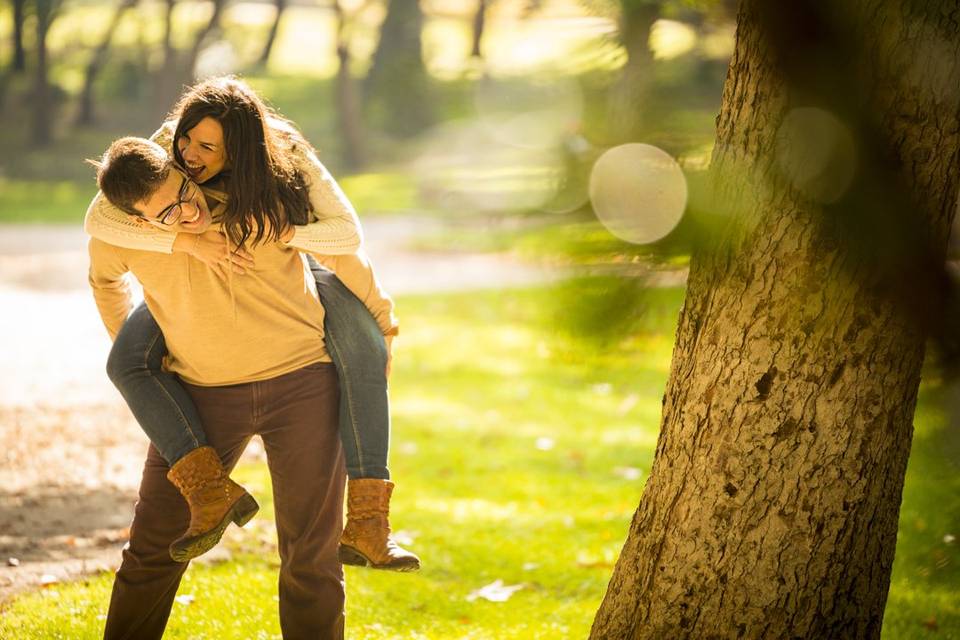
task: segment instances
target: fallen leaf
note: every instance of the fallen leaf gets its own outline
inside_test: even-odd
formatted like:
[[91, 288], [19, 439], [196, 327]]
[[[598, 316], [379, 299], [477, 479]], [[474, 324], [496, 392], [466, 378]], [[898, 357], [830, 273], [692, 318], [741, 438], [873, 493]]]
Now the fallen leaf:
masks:
[[194, 602], [195, 598], [192, 594], [182, 594], [184, 595], [179, 595], [174, 598], [176, 602], [182, 605], [189, 605]]
[[414, 545], [416, 533], [404, 530], [399, 530], [393, 533], [393, 538], [396, 543], [405, 546], [410, 546]]
[[481, 598], [493, 602], [505, 602], [517, 591], [525, 587], [522, 585], [505, 585], [501, 579], [498, 579], [493, 582], [472, 592], [465, 597], [467, 601], [472, 602]]
[[618, 408], [618, 413], [622, 416], [626, 414], [638, 404], [640, 398], [638, 394], [630, 394], [625, 397], [621, 403]]
[[56, 584], [60, 581], [58, 577], [52, 574], [43, 574], [40, 578], [40, 584], [45, 587]]
[[954, 535], [950, 534], [946, 534], [943, 538], [943, 542], [946, 544], [952, 544], [956, 539]]
[[539, 450], [544, 451], [548, 451], [554, 448], [555, 444], [554, 439], [547, 437], [538, 437], [535, 442], [535, 447]]
[[538, 563], [531, 562], [527, 562], [522, 565], [522, 569], [525, 571], [532, 571], [540, 567]]
[[16, 567], [20, 566], [20, 561], [19, 559], [14, 557], [10, 557], [7, 561], [7, 565], [11, 567]]
[[641, 469], [633, 467], [616, 467], [613, 471], [615, 475], [630, 481], [636, 480], [642, 477], [643, 472]]

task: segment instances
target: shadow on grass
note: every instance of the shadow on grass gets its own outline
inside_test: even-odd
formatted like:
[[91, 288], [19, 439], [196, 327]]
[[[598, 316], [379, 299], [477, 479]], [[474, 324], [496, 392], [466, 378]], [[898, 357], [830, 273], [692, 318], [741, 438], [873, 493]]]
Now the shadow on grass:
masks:
[[115, 546], [126, 538], [126, 529], [131, 519], [136, 498], [135, 492], [108, 488], [93, 490], [71, 489], [60, 486], [40, 485], [15, 493], [0, 492], [0, 558], [14, 557], [24, 562], [55, 560], [80, 555], [86, 550]]

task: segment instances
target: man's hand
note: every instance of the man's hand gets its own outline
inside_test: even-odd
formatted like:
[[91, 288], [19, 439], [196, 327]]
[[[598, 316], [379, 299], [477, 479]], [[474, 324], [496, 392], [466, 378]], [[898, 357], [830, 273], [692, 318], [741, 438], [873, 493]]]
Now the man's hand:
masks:
[[219, 231], [209, 230], [201, 234], [194, 234], [178, 233], [173, 246], [173, 251], [187, 253], [202, 262], [221, 276], [225, 276], [225, 269], [230, 268], [235, 273], [242, 274], [255, 265], [251, 254], [242, 248], [232, 252], [227, 237]]
[[391, 373], [392, 359], [392, 350], [393, 340], [395, 336], [389, 335], [385, 337], [385, 342], [386, 344], [387, 356], [385, 374], [388, 379]]

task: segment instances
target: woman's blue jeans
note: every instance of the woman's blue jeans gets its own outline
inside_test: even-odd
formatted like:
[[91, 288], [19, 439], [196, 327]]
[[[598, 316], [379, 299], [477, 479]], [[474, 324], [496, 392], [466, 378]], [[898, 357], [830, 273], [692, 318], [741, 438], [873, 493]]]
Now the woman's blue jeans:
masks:
[[[390, 478], [387, 466], [390, 426], [390, 415], [385, 371], [387, 352], [384, 338], [378, 325], [363, 303], [346, 288], [336, 276], [309, 259], [325, 314], [325, 344], [338, 372], [340, 389], [339, 426], [349, 478]], [[194, 449], [208, 445], [196, 407], [175, 375], [162, 370], [162, 361], [167, 352], [163, 334], [146, 305], [141, 303], [128, 318], [116, 338], [107, 363], [108, 376], [123, 396], [143, 430], [170, 465]]]

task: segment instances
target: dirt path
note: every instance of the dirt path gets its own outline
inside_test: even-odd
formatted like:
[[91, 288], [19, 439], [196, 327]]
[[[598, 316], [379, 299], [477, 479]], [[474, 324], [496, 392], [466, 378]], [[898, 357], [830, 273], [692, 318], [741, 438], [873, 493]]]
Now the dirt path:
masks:
[[[86, 236], [76, 227], [0, 226], [0, 338], [3, 356], [0, 360], [0, 527], [0, 602], [24, 588], [72, 579], [91, 572], [113, 568], [118, 562], [131, 514], [147, 441], [102, 369], [110, 346], [87, 286]], [[546, 273], [503, 256], [413, 252], [405, 246], [419, 235], [439, 229], [433, 218], [373, 219], [365, 222], [366, 246], [383, 284], [393, 295], [521, 285], [545, 279]]]

